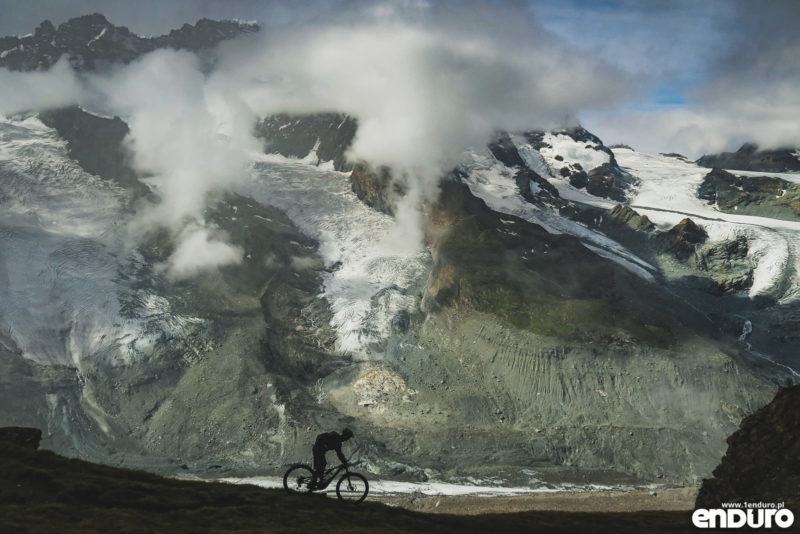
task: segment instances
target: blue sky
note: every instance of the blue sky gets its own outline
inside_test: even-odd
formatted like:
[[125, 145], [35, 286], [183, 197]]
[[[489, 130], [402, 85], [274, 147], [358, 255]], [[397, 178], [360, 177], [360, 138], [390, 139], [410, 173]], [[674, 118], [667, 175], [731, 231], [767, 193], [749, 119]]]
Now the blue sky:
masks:
[[541, 24], [575, 47], [601, 60], [617, 65], [640, 82], [640, 101], [635, 104], [651, 110], [686, 103], [686, 91], [709, 81], [709, 66], [726, 54], [735, 37], [731, 33], [731, 24], [737, 13], [736, 3], [731, 1], [674, 0], [667, 2], [653, 2], [622, 0], [544, 0], [530, 3], [530, 10]]

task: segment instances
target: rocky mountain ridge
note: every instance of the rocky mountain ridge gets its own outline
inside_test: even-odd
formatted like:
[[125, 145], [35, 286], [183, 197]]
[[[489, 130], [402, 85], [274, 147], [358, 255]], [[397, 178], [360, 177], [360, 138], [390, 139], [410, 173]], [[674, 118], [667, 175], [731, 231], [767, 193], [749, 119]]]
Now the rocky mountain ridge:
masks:
[[775, 150], [762, 150], [754, 143], [745, 143], [735, 152], [726, 152], [710, 155], [704, 155], [697, 160], [697, 164], [704, 167], [765, 172], [777, 172], [800, 171], [800, 148], [787, 148]]
[[17, 71], [47, 70], [63, 56], [67, 57], [72, 68], [79, 71], [91, 71], [114, 62], [128, 63], [148, 52], [161, 48], [185, 49], [195, 52], [205, 48], [209, 48], [221, 41], [258, 31], [258, 24], [230, 21], [215, 21], [201, 18], [195, 25], [187, 24], [165, 35], [154, 37], [143, 37], [133, 33], [125, 26], [115, 26], [99, 13], [72, 18], [56, 27], [48, 20], [43, 21], [32, 34], [20, 37], [8, 36], [0, 38], [0, 66]]

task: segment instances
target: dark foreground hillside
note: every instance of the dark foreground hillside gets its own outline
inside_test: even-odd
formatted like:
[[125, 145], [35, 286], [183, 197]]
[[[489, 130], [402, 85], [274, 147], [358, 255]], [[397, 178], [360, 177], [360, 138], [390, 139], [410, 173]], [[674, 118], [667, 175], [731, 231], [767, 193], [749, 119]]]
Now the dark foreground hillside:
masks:
[[422, 514], [367, 501], [359, 506], [347, 506], [336, 500], [320, 496], [292, 496], [278, 490], [268, 490], [247, 486], [174, 480], [143, 472], [108, 467], [63, 457], [46, 450], [36, 450], [0, 440], [0, 532], [349, 532], [460, 532], [691, 532], [690, 512], [609, 513], [605, 514], [550, 512], [465, 516]]

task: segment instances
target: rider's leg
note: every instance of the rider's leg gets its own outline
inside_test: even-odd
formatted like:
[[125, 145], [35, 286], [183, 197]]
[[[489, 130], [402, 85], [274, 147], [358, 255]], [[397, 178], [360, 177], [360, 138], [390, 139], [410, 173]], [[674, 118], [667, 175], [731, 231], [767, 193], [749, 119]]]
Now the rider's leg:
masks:
[[313, 456], [314, 479], [312, 483], [312, 487], [316, 487], [322, 479], [326, 465], [325, 450], [319, 450], [316, 448], [312, 448]]

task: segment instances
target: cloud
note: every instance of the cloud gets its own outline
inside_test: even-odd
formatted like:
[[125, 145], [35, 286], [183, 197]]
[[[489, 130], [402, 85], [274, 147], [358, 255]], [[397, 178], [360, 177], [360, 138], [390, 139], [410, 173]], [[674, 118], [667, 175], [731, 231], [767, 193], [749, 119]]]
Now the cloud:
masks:
[[122, 116], [131, 129], [126, 141], [133, 155], [133, 165], [155, 188], [161, 197], [161, 202], [141, 212], [139, 218], [153, 225], [162, 225], [179, 230], [187, 218], [201, 219], [207, 194], [213, 190], [230, 188], [246, 175], [250, 152], [259, 146], [251, 136], [252, 116], [247, 112], [241, 112], [235, 102], [225, 95], [215, 92], [208, 87], [198, 59], [194, 54], [184, 51], [158, 50], [127, 66], [118, 69], [108, 76], [94, 76], [90, 78], [93, 87], [104, 99], [103, 106]]
[[233, 246], [221, 240], [213, 238], [207, 228], [191, 227], [185, 230], [176, 249], [165, 264], [160, 265], [160, 268], [166, 272], [167, 277], [173, 280], [180, 280], [192, 277], [202, 271], [241, 262], [245, 251], [239, 247]]
[[311, 25], [294, 25], [226, 46], [216, 79], [223, 84], [230, 84], [259, 115], [282, 111], [305, 112], [338, 110], [359, 118], [359, 131], [352, 149], [352, 156], [401, 169], [414, 169], [417, 174], [436, 174], [456, 162], [464, 148], [483, 145], [496, 128], [514, 129], [555, 126], [574, 121], [579, 108], [609, 105], [626, 93], [626, 81], [619, 71], [559, 48], [544, 30], [530, 21], [524, 10], [470, 3], [463, 6], [389, 3], [376, 5], [358, 18], [345, 17]]
[[[800, 3], [774, 0], [767, 2], [741, 2], [703, 3], [706, 9], [689, 10], [681, 16], [694, 13], [700, 22], [709, 21], [709, 31], [689, 40], [696, 44], [688, 49], [679, 44], [675, 46], [676, 54], [667, 54], [672, 58], [686, 56], [685, 64], [674, 63], [673, 73], [655, 76], [651, 83], [675, 84], [676, 79], [695, 79], [694, 86], [684, 91], [685, 103], [667, 108], [627, 111], [590, 116], [586, 123], [609, 141], [630, 143], [636, 148], [648, 151], [677, 151], [691, 157], [724, 150], [734, 150], [747, 141], [755, 142], [765, 149], [800, 146], [800, 128], [796, 119], [800, 114], [800, 65], [800, 36], [796, 29], [800, 23]], [[685, 28], [674, 37], [677, 44], [684, 41]], [[653, 63], [663, 63], [662, 55], [653, 55]], [[702, 69], [702, 78], [697, 75], [698, 69]], [[706, 41], [710, 46], [699, 46]]]
[[67, 59], [62, 58], [46, 72], [12, 72], [5, 68], [0, 69], [0, 114], [6, 115], [29, 110], [37, 110], [67, 106], [78, 102], [86, 92], [84, 86], [69, 66]]

